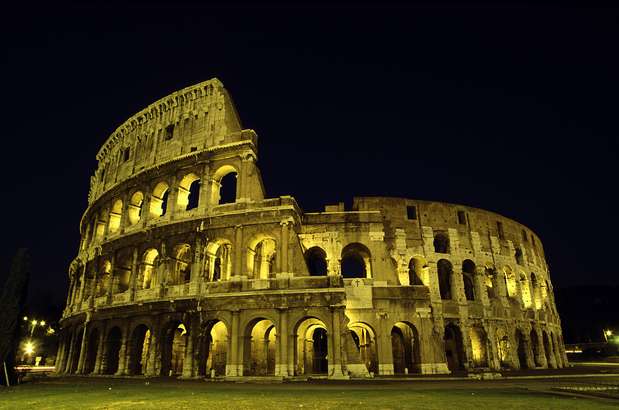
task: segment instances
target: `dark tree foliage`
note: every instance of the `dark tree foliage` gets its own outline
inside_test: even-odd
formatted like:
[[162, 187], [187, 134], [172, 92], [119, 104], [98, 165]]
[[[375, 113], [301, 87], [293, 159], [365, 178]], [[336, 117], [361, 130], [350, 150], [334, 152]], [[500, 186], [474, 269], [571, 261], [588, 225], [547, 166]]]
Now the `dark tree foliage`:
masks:
[[[14, 372], [15, 353], [18, 345], [18, 335], [19, 331], [18, 320], [23, 312], [27, 294], [27, 290], [30, 273], [30, 257], [27, 248], [20, 248], [14, 256], [9, 274], [4, 285], [0, 299], [0, 337], [0, 367], [6, 362], [6, 367], [9, 374], [9, 379], [13, 385], [16, 378]], [[0, 371], [2, 383], [7, 384], [3, 367]]]

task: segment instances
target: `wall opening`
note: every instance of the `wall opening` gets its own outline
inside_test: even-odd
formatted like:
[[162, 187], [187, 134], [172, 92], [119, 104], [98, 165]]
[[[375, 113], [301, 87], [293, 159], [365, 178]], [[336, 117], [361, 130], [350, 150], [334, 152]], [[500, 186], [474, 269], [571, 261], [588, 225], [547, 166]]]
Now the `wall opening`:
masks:
[[352, 243], [343, 248], [341, 256], [341, 270], [343, 278], [368, 278], [372, 277], [371, 272], [371, 255], [369, 249], [365, 246], [359, 243]]
[[446, 300], [452, 299], [452, 286], [451, 282], [453, 269], [451, 264], [447, 259], [442, 259], [437, 262], [437, 266], [439, 285], [439, 290], [441, 299]]
[[211, 377], [211, 375], [222, 376], [226, 374], [227, 351], [228, 343], [228, 333], [227, 328], [224, 322], [218, 320], [214, 320], [208, 322], [205, 328], [205, 333], [204, 342], [201, 347], [199, 373], [202, 376]]
[[435, 253], [443, 253], [445, 254], [450, 252], [449, 241], [449, 240], [448, 236], [444, 233], [439, 232], [435, 234], [433, 244]]
[[444, 339], [446, 359], [448, 367], [451, 372], [464, 369], [464, 364], [466, 360], [464, 353], [461, 330], [460, 332], [459, 327], [453, 324], [448, 324], [445, 328]]
[[188, 335], [185, 325], [180, 322], [173, 322], [164, 329], [161, 350], [161, 375], [170, 377], [174, 376], [178, 376], [182, 374], [183, 367]]
[[420, 371], [419, 337], [415, 327], [407, 323], [402, 322], [398, 322], [391, 328], [391, 339], [394, 373], [402, 375], [407, 374], [416, 373]]
[[308, 269], [310, 276], [327, 276], [327, 269], [326, 252], [321, 248], [316, 246], [308, 249], [305, 253], [305, 258]]
[[144, 197], [143, 193], [140, 191], [136, 191], [131, 197], [128, 207], [128, 221], [130, 226], [137, 224], [141, 220], [142, 214], [142, 208]]
[[275, 374], [277, 345], [276, 330], [274, 323], [267, 319], [257, 319], [248, 325], [245, 335], [245, 341], [243, 351], [244, 362], [243, 375], [248, 376], [271, 376]]

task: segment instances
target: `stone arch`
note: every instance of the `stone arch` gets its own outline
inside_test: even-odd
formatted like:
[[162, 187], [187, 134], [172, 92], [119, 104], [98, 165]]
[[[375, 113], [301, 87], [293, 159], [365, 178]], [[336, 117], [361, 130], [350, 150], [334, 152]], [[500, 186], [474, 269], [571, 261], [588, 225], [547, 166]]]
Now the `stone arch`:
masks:
[[198, 375], [209, 377], [218, 376], [222, 376], [226, 374], [226, 368], [229, 338], [228, 327], [224, 321], [217, 319], [213, 319], [205, 322], [202, 328], [202, 341], [199, 349], [199, 362]]
[[79, 360], [82, 341], [83, 335], [83, 327], [78, 327], [76, 330], [74, 343], [73, 345], [73, 349], [70, 360], [70, 366], [69, 373], [76, 374], [78, 369]]
[[441, 253], [445, 254], [450, 253], [450, 243], [449, 238], [447, 234], [442, 232], [436, 232], [434, 236], [433, 244], [435, 253]]
[[526, 274], [522, 271], [519, 276], [520, 276], [520, 285], [522, 300], [522, 302], [525, 308], [529, 308], [532, 307], [532, 298], [528, 280]]
[[216, 239], [206, 244], [205, 270], [209, 281], [214, 281], [227, 280], [230, 278], [232, 269], [232, 246], [230, 241], [225, 239]]
[[470, 329], [469, 334], [471, 341], [471, 356], [473, 367], [482, 368], [488, 367], [488, 360], [487, 337], [485, 330], [480, 326], [472, 326]]
[[123, 201], [120, 199], [116, 199], [113, 204], [110, 210], [108, 221], [108, 231], [110, 234], [114, 234], [118, 232], [120, 227], [121, 220], [123, 209]]
[[169, 188], [169, 184], [164, 181], [160, 181], [154, 188], [151, 195], [150, 202], [150, 214], [151, 218], [155, 219], [164, 216], [167, 212], [168, 202]]
[[308, 269], [310, 276], [326, 276], [328, 273], [327, 255], [324, 249], [318, 246], [313, 246], [305, 251], [305, 259]]
[[295, 375], [306, 375], [327, 374], [328, 370], [328, 342], [327, 327], [323, 321], [315, 317], [304, 317], [297, 322], [294, 329], [295, 340], [294, 353]]
[[193, 256], [192, 253], [192, 249], [190, 245], [186, 243], [180, 243], [175, 246], [173, 250], [173, 263], [168, 282], [170, 286], [184, 284], [189, 282], [191, 277], [191, 268]]
[[178, 376], [182, 374], [186, 349], [187, 345], [188, 333], [186, 326], [181, 320], [171, 320], [162, 328], [161, 335], [161, 357], [160, 376]]
[[437, 263], [437, 269], [440, 295], [442, 300], [448, 300], [452, 299], [452, 280], [453, 268], [451, 262], [445, 259], [440, 259]]
[[545, 359], [548, 366], [549, 367], [554, 364], [553, 350], [549, 339], [548, 333], [544, 330], [542, 330], [542, 338], [544, 354]]
[[521, 266], [524, 265], [524, 261], [523, 252], [521, 248], [517, 247], [516, 249], [515, 247], [515, 252], [514, 256], [516, 263], [517, 264]]
[[507, 368], [512, 366], [511, 346], [511, 342], [504, 329], [499, 327], [496, 332], [496, 343], [497, 353], [500, 365], [503, 368]]
[[503, 273], [508, 297], [516, 299], [518, 295], [518, 288], [517, 284], [516, 277], [509, 265], [505, 265], [503, 269]]
[[159, 263], [159, 251], [154, 248], [149, 248], [143, 253], [141, 271], [140, 279], [138, 282], [138, 287], [141, 289], [150, 289], [156, 281], [156, 270]]
[[101, 263], [99, 271], [100, 273], [97, 278], [96, 291], [96, 297], [101, 297], [106, 295], [108, 289], [109, 283], [112, 279], [112, 266], [110, 260], [104, 259]]
[[[349, 333], [352, 338], [352, 344], [346, 339], [345, 347], [347, 354], [347, 366], [352, 373], [361, 374], [378, 374], [379, 370], [377, 339], [376, 333], [372, 327], [366, 323], [362, 322], [356, 322], [348, 324]], [[362, 371], [356, 370], [355, 372], [354, 366], [363, 366]]]
[[261, 234], [256, 236], [248, 243], [247, 252], [247, 270], [248, 276], [258, 279], [268, 279], [274, 270], [275, 257], [277, 246], [276, 240], [272, 236]]
[[217, 169], [217, 170], [213, 175], [213, 188], [211, 194], [211, 204], [218, 205], [228, 203], [234, 203], [238, 198], [238, 172], [236, 168], [231, 165], [223, 165]]
[[270, 376], [274, 375], [277, 362], [277, 332], [275, 322], [276, 321], [262, 317], [258, 317], [250, 321], [245, 328], [244, 334], [243, 357], [243, 376]]
[[182, 211], [197, 208], [199, 204], [199, 200], [201, 183], [200, 177], [193, 173], [188, 173], [181, 179], [178, 186], [177, 203], [177, 209]]
[[408, 267], [408, 274], [409, 286], [423, 285], [427, 282], [421, 278], [424, 277], [428, 274], [423, 270], [427, 270], [427, 264], [422, 258], [416, 257], [412, 257], [409, 262]]
[[465, 259], [462, 264], [463, 282], [465, 296], [467, 301], [472, 301], [476, 300], [476, 295], [474, 282], [474, 278], [476, 274], [476, 266], [474, 262], [469, 259]]
[[144, 194], [140, 191], [136, 191], [131, 195], [127, 209], [128, 223], [131, 226], [137, 224], [141, 220], [142, 216], [142, 210], [144, 198]]
[[407, 374], [420, 372], [421, 360], [420, 360], [419, 337], [416, 327], [408, 322], [396, 322], [391, 330], [391, 342], [394, 374]]
[[498, 299], [499, 296], [498, 291], [496, 284], [496, 272], [494, 268], [487, 265], [484, 270], [484, 280], [486, 288], [487, 296], [489, 300]]
[[529, 367], [527, 359], [528, 354], [527, 351], [527, 347], [525, 337], [520, 329], [516, 329], [515, 334], [517, 354], [520, 369], [526, 369]]
[[341, 270], [343, 278], [372, 278], [371, 260], [371, 254], [368, 248], [364, 245], [360, 243], [350, 243], [343, 248], [341, 254]]
[[119, 357], [122, 341], [122, 331], [118, 326], [114, 326], [107, 333], [105, 342], [103, 363], [102, 370], [102, 374], [114, 374], [118, 371], [119, 365]]
[[445, 352], [448, 367], [451, 372], [464, 369], [466, 358], [463, 345], [462, 334], [459, 327], [456, 324], [450, 323], [445, 326], [444, 338]]
[[129, 289], [132, 272], [132, 252], [128, 249], [122, 249], [117, 253], [115, 261], [113, 280], [114, 282], [112, 287], [114, 294], [126, 292]]
[[148, 368], [148, 362], [151, 346], [151, 330], [146, 324], [140, 324], [135, 326], [131, 334], [128, 349], [128, 361], [127, 368], [130, 375], [143, 375], [147, 374]]

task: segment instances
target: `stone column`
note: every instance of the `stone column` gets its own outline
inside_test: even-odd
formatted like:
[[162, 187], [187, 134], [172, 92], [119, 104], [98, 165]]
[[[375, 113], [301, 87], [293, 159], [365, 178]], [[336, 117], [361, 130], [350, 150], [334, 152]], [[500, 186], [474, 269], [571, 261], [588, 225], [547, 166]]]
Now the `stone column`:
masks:
[[[128, 203], [130, 199], [126, 193], [125, 193], [122, 198], [122, 207], [120, 219], [119, 223], [118, 234], [121, 235], [124, 233], [128, 218]], [[135, 152], [134, 154], [134, 159], [135, 157]]]
[[548, 341], [548, 350], [547, 352], [545, 347], [544, 345], [545, 356], [547, 360], [548, 366], [549, 367], [555, 369], [558, 367], [553, 347], [553, 343], [551, 339], [551, 337], [549, 333], [547, 333]]
[[132, 261], [132, 267], [129, 291], [130, 289], [130, 301], [134, 301], [135, 299], [137, 280], [139, 272], [139, 266], [138, 261], [139, 257], [138, 253], [138, 249], [136, 246], [133, 250]]
[[80, 350], [78, 364], [76, 373], [78, 374], [82, 374], [83, 372], [84, 364], [87, 354], [87, 333], [88, 323], [87, 320], [84, 324], [82, 334]]
[[193, 373], [194, 367], [194, 345], [195, 339], [197, 335], [197, 326], [195, 326], [196, 320], [195, 316], [189, 319], [189, 327], [187, 335], [185, 353], [183, 361], [182, 378], [191, 378], [195, 375]]
[[241, 336], [239, 333], [239, 319], [240, 311], [233, 311], [231, 324], [228, 353], [229, 351], [230, 353], [227, 357], [226, 372], [226, 376], [242, 376], [242, 369], [243, 365], [241, 360], [239, 363], [238, 351], [239, 343]]
[[[331, 337], [332, 342], [331, 344], [332, 350], [328, 352], [329, 356], [328, 365], [328, 377], [331, 379], [343, 379], [348, 378], [342, 371], [342, 331], [341, 326], [342, 308], [338, 306], [331, 306], [331, 330], [332, 328]], [[347, 332], [346, 328], [344, 332]]]
[[107, 297], [107, 304], [112, 304], [113, 298], [113, 293], [115, 277], [115, 252], [111, 255], [110, 262], [110, 274], [108, 284], [108, 288], [106, 293]]
[[168, 219], [173, 220], [175, 216], [179, 188], [178, 183], [178, 178], [174, 175], [170, 184], [168, 198], [167, 203], [166, 214], [170, 218]]
[[66, 342], [66, 338], [64, 332], [60, 334], [58, 347], [55, 362], [55, 373], [58, 374], [63, 373], [59, 370], [63, 368], [62, 363], [64, 359], [64, 351]]
[[147, 365], [146, 376], [153, 377], [158, 375], [157, 370], [157, 363], [159, 347], [160, 340], [159, 339], [159, 331], [158, 326], [154, 324], [151, 330], [150, 338], [149, 351], [147, 361]]
[[280, 222], [281, 230], [281, 245], [280, 247], [281, 257], [280, 261], [281, 265], [281, 273], [290, 273], [288, 258], [289, 229], [290, 221], [285, 220]]
[[82, 280], [80, 290], [79, 305], [81, 311], [82, 304], [84, 300], [85, 296], [86, 282], [86, 263], [84, 263], [83, 266], [81, 276]]
[[95, 367], [93, 373], [96, 374], [101, 374], [104, 355], [104, 350], [105, 346], [104, 344], [106, 337], [107, 326], [107, 322], [104, 322], [102, 326], [102, 330], [99, 338], [97, 352], [95, 362]]
[[141, 216], [141, 220], [137, 223], [141, 223], [141, 228], [144, 229], [147, 225], [150, 218], [150, 203], [152, 194], [150, 186], [146, 186], [144, 192], [143, 191], [144, 196], [141, 207], [142, 207]]
[[73, 331], [71, 336], [70, 341], [68, 356], [66, 362], [66, 366], [64, 370], [64, 373], [70, 374], [71, 372], [72, 365], [73, 359], [74, 346], [76, 341], [76, 335], [77, 331]]
[[548, 364], [545, 353], [545, 348], [543, 344], [543, 335], [539, 326], [536, 326], [535, 329], [537, 336], [537, 349], [536, 362], [541, 363], [541, 367], [546, 368], [548, 367]]
[[191, 268], [190, 285], [190, 294], [198, 294], [200, 291], [200, 286], [202, 279], [202, 269], [203, 265], [202, 260], [203, 251], [202, 238], [200, 234], [197, 234], [193, 251], [193, 260]]
[[206, 163], [203, 168], [203, 171], [200, 177], [200, 189], [198, 203], [198, 208], [202, 210], [208, 209], [210, 205], [209, 201], [210, 197], [210, 191], [211, 185], [209, 182], [210, 166]]
[[280, 376], [287, 377], [288, 375], [288, 311], [285, 309], [280, 309], [279, 314], [279, 328], [277, 329], [278, 335], [278, 363], [276, 364], [275, 373], [276, 376]]
[[126, 375], [127, 355], [129, 339], [129, 333], [130, 331], [128, 323], [123, 329], [123, 332], [121, 341], [121, 345], [119, 353], [119, 362], [117, 371], [116, 375]]
[[241, 276], [243, 271], [242, 267], [244, 251], [243, 246], [243, 229], [242, 225], [235, 225], [235, 239], [233, 253], [234, 257], [233, 262], [232, 276]]

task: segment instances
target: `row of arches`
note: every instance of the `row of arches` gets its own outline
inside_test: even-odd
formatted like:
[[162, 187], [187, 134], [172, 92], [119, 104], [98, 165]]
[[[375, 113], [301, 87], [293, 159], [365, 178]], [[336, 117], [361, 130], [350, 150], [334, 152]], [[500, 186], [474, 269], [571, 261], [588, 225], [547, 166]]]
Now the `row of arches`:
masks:
[[[202, 185], [202, 179], [196, 174], [191, 172], [184, 175], [175, 186], [171, 186], [169, 181], [163, 180], [155, 184], [151, 191], [146, 194], [141, 190], [133, 191], [128, 197], [126, 207], [121, 198], [113, 200], [108, 210], [103, 210], [94, 216], [86, 227], [83, 237], [82, 249], [86, 249], [94, 240], [102, 240], [105, 236], [119, 233], [121, 225], [128, 227], [138, 224], [147, 214], [149, 220], [155, 220], [168, 214], [168, 210], [170, 206], [170, 193], [173, 187], [176, 191], [174, 212], [189, 211], [196, 208], [200, 205]], [[237, 170], [230, 165], [224, 165], [217, 170], [212, 177], [207, 200], [209, 204], [216, 205], [235, 202], [237, 198]]]

